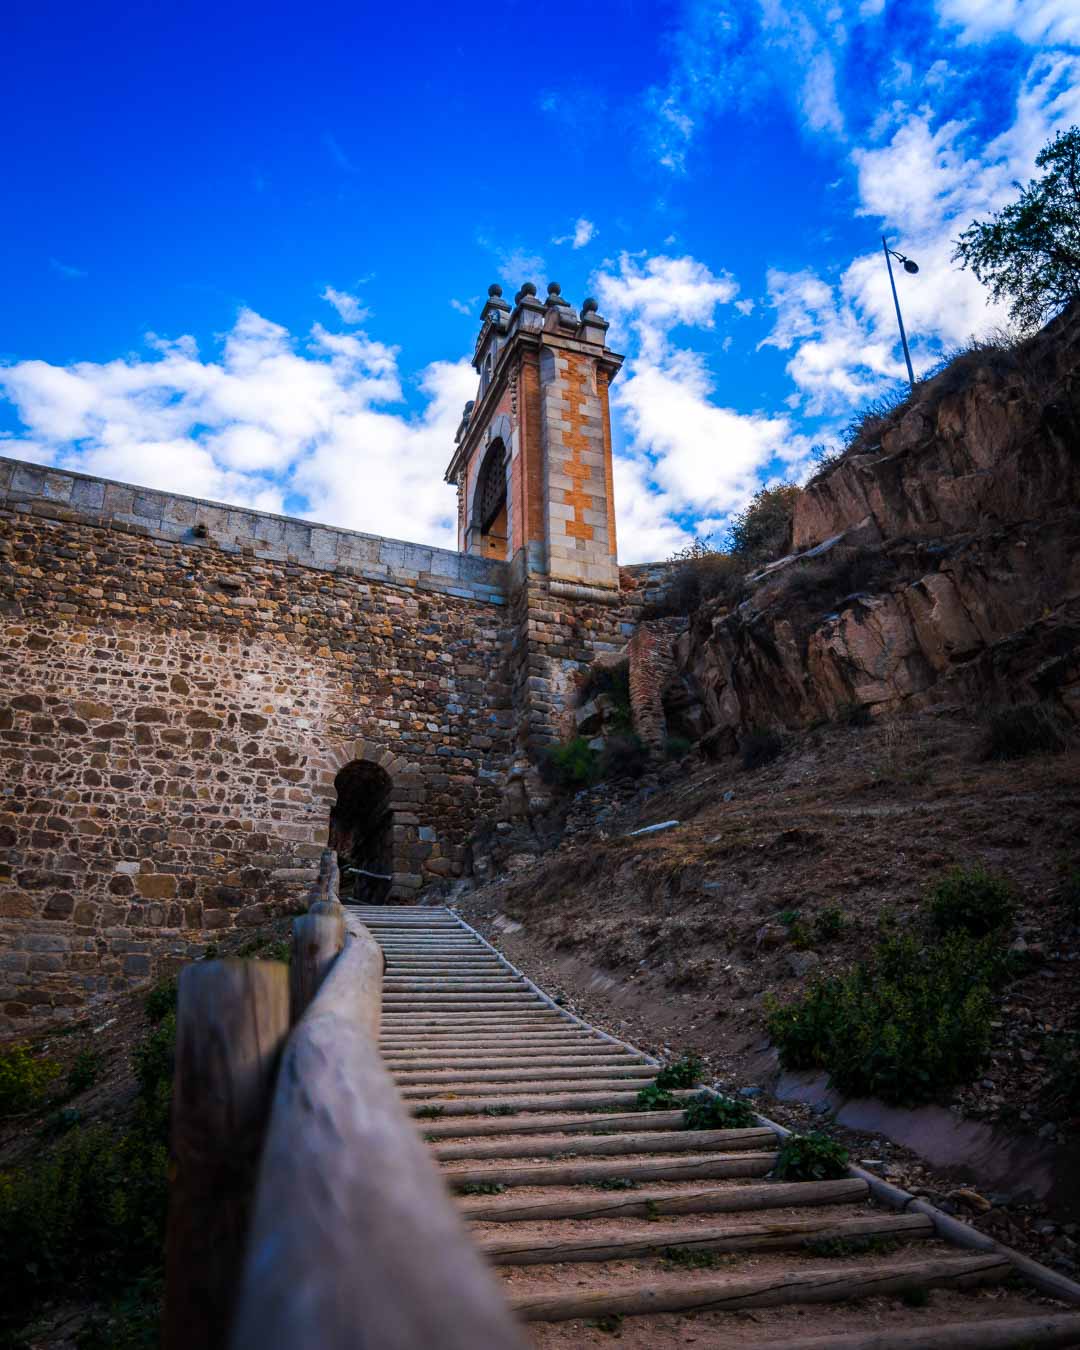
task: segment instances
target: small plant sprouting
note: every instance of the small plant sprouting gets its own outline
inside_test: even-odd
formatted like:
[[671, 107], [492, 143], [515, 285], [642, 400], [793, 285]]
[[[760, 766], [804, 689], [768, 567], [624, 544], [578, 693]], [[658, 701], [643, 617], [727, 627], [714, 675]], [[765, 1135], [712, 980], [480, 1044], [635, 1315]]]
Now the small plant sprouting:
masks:
[[684, 1113], [684, 1128], [690, 1130], [715, 1130], [747, 1128], [756, 1126], [756, 1118], [748, 1103], [740, 1099], [713, 1095], [703, 1092], [687, 1104]]
[[943, 933], [964, 932], [977, 939], [1001, 931], [1010, 925], [1016, 912], [1016, 897], [1012, 886], [1006, 879], [993, 874], [980, 865], [969, 868], [952, 868], [934, 885], [929, 894], [930, 911], [936, 927]]
[[144, 1000], [144, 1007], [149, 1020], [156, 1024], [161, 1022], [167, 1014], [174, 1011], [177, 1005], [178, 982], [175, 976], [158, 982], [147, 993]]
[[777, 1160], [771, 1175], [775, 1180], [802, 1181], [817, 1181], [843, 1178], [847, 1175], [848, 1153], [840, 1144], [819, 1132], [814, 1131], [804, 1135], [792, 1134], [784, 1140], [778, 1152]]
[[592, 1321], [592, 1325], [598, 1330], [607, 1334], [616, 1335], [620, 1333], [622, 1325], [622, 1317], [618, 1314], [606, 1314]]
[[661, 1254], [662, 1260], [668, 1264], [687, 1269], [713, 1269], [723, 1260], [723, 1254], [718, 1252], [691, 1248], [677, 1247], [666, 1247]]
[[661, 1212], [658, 1203], [653, 1200], [646, 1200], [644, 1206], [644, 1216], [648, 1222], [657, 1222], [661, 1217]]
[[492, 1182], [478, 1182], [474, 1183], [465, 1183], [459, 1186], [458, 1190], [460, 1194], [472, 1196], [502, 1194], [506, 1189], [505, 1184]]
[[610, 1191], [619, 1191], [636, 1189], [638, 1184], [634, 1179], [623, 1177], [607, 1177], [601, 1179], [593, 1184], [599, 1189]]
[[60, 1066], [50, 1059], [34, 1057], [26, 1045], [16, 1044], [0, 1054], [0, 1117], [28, 1111], [38, 1104], [44, 1096], [48, 1087], [61, 1072]]
[[814, 923], [814, 931], [819, 941], [830, 941], [839, 938], [848, 926], [848, 917], [839, 906], [833, 905], [825, 908], [816, 916]]
[[680, 1101], [670, 1092], [659, 1087], [654, 1083], [642, 1088], [638, 1093], [633, 1108], [638, 1111], [654, 1111], [678, 1109], [681, 1105]]
[[483, 1108], [483, 1114], [492, 1117], [502, 1117], [515, 1115], [518, 1109], [510, 1105], [491, 1105]]
[[83, 1049], [76, 1057], [68, 1073], [66, 1086], [69, 1095], [75, 1096], [92, 1086], [99, 1078], [103, 1063], [101, 1055], [89, 1049]]
[[663, 1067], [658, 1073], [655, 1080], [655, 1086], [659, 1089], [666, 1091], [689, 1088], [697, 1085], [702, 1079], [705, 1068], [703, 1061], [695, 1054], [691, 1053], [683, 1056], [678, 1060]]
[[900, 1244], [894, 1239], [885, 1238], [878, 1235], [870, 1234], [847, 1237], [815, 1238], [805, 1240], [804, 1249], [811, 1255], [828, 1259], [841, 1259], [859, 1255], [886, 1254], [895, 1250]]
[[440, 1117], [444, 1114], [445, 1109], [442, 1105], [434, 1104], [425, 1104], [415, 1109], [413, 1113], [416, 1118], [423, 1119], [436, 1119]]

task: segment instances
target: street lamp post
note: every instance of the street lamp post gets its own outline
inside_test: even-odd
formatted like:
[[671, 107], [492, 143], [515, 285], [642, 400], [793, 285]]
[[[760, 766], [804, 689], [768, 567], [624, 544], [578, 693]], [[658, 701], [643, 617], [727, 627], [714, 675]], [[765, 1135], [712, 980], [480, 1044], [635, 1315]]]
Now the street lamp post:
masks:
[[885, 236], [882, 235], [882, 244], [886, 259], [895, 308], [911, 390], [914, 391], [915, 383], [911, 358], [892, 267], [892, 258], [894, 257], [903, 264], [905, 271], [911, 274], [917, 273], [919, 269], [917, 264], [897, 251], [889, 249]]

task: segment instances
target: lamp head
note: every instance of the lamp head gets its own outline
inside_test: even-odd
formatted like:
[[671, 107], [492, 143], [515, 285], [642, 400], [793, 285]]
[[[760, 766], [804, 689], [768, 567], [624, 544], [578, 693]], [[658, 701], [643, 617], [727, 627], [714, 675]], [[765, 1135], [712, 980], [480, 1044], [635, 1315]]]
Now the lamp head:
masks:
[[910, 259], [904, 259], [903, 265], [906, 272], [910, 274], [914, 274], [918, 273], [919, 269], [918, 265]]

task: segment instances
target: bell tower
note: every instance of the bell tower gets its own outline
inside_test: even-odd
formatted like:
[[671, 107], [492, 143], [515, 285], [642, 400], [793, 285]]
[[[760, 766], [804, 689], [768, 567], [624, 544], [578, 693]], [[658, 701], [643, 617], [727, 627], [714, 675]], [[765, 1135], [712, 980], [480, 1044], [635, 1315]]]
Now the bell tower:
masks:
[[458, 488], [458, 549], [512, 562], [516, 578], [547, 577], [553, 594], [582, 598], [618, 590], [618, 579], [608, 387], [624, 360], [606, 347], [607, 322], [598, 314], [595, 300], [585, 299], [580, 314], [562, 297], [558, 283], [550, 283], [546, 300], [539, 301], [534, 284], [525, 283], [509, 306], [499, 285], [490, 286], [472, 361], [480, 379], [476, 398], [466, 404], [446, 478]]

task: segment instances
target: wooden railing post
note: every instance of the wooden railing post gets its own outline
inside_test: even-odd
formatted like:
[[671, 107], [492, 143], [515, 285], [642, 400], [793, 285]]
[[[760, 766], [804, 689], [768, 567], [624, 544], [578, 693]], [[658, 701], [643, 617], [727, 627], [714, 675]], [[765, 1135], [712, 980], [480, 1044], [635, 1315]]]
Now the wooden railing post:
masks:
[[439, 1173], [378, 1051], [383, 954], [369, 933], [363, 929], [347, 943], [286, 1045], [264, 1151], [231, 1350], [353, 1350], [360, 1346], [383, 1350], [521, 1350], [525, 1344], [499, 1286], [476, 1249]]
[[293, 945], [290, 971], [291, 1023], [296, 1025], [314, 998], [327, 973], [345, 944], [344, 912], [340, 915], [321, 913], [309, 913], [296, 919], [293, 924]]
[[288, 970], [282, 962], [216, 961], [190, 965], [180, 974], [171, 1140], [171, 1177], [167, 1239], [164, 1350], [219, 1350], [226, 1346], [244, 1252], [259, 1154], [272, 1096], [276, 1068], [289, 1028]]

